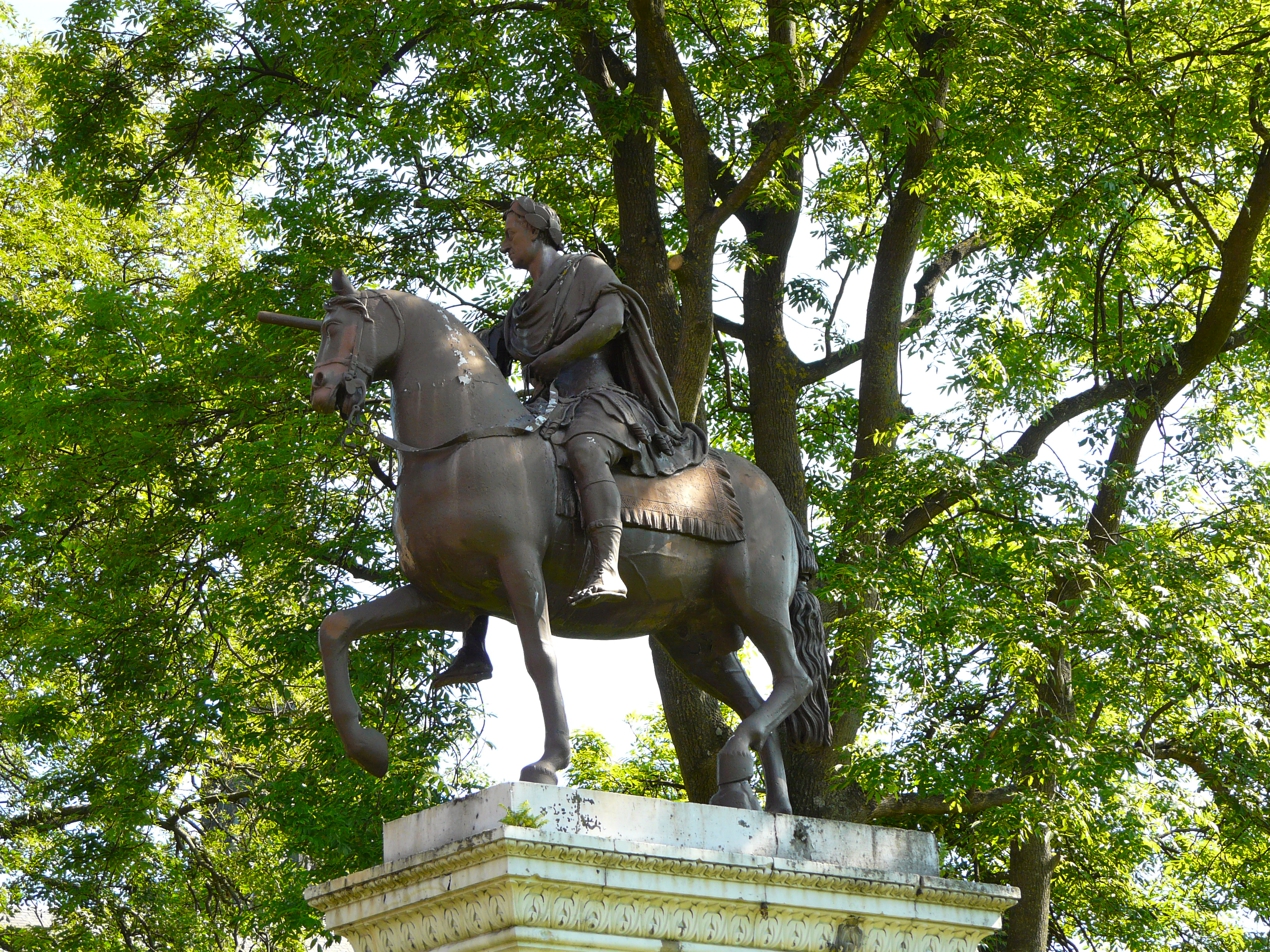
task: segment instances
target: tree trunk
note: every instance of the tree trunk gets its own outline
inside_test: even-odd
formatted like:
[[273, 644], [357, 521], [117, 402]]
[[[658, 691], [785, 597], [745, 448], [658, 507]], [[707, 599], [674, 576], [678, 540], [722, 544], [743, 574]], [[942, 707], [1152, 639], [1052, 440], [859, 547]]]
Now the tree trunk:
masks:
[[[1100, 482], [1099, 491], [1087, 523], [1087, 545], [1097, 558], [1119, 541], [1124, 508], [1146, 436], [1167, 405], [1216, 358], [1228, 340], [1247, 297], [1250, 264], [1270, 206], [1270, 141], [1263, 145], [1255, 173], [1240, 212], [1221, 248], [1222, 268], [1216, 291], [1199, 319], [1193, 336], [1175, 348], [1178, 361], [1164, 364], [1147, 387], [1127, 403]], [[1037, 833], [1020, 839], [1011, 849], [1010, 882], [1023, 890], [1022, 900], [1008, 915], [1008, 947], [1011, 952], [1042, 952], [1046, 949], [1052, 876], [1057, 862], [1048, 834]], [[1076, 707], [1070, 669], [1063, 646], [1052, 647], [1050, 679], [1037, 694], [1041, 704], [1040, 717], [1074, 718]], [[1071, 612], [1088, 587], [1088, 579], [1069, 577], [1058, 580], [1050, 599]], [[1045, 793], [1052, 798], [1059, 788], [1052, 778], [1046, 781]]]
[[[743, 341], [750, 381], [749, 415], [753, 431], [756, 463], [774, 482], [788, 508], [806, 528], [808, 502], [797, 418], [798, 400], [802, 391], [801, 364], [790, 348], [784, 331], [784, 304], [787, 261], [801, 214], [802, 156], [799, 152], [777, 166], [784, 186], [794, 203], [789, 207], [748, 207], [737, 215], [747, 232], [747, 241], [757, 255], [757, 263], [746, 267], [743, 289]], [[784, 749], [791, 802], [796, 815], [846, 817], [859, 809], [861, 798], [851, 793], [830, 789], [826, 782], [837, 759], [838, 748], [822, 749], [785, 744]]]
[[[899, 394], [899, 355], [904, 294], [922, 232], [928, 205], [915, 189], [933, 155], [941, 130], [941, 123], [933, 121], [914, 134], [906, 150], [902, 174], [881, 233], [866, 310], [866, 323], [863, 337], [859, 391], [859, 412], [853, 480], [865, 474], [865, 461], [888, 455], [894, 446], [895, 430], [904, 413]], [[950, 36], [942, 29], [923, 36], [919, 43], [924, 59], [919, 75], [936, 83], [935, 108], [943, 108], [948, 92], [948, 78], [941, 63], [929, 59]]]
[[696, 687], [654, 639], [649, 641], [664, 712], [689, 800], [701, 803], [707, 802], [717, 789], [716, 755], [731, 732], [722, 715], [719, 702]]
[[[854, 745], [863, 722], [864, 704], [857, 700], [838, 712], [833, 726], [833, 739], [829, 748], [790, 746], [787, 767], [790, 796], [795, 812], [803, 815], [860, 822], [869, 822], [869, 801], [857, 785], [839, 786], [830, 782], [842, 752]], [[874, 639], [867, 638], [853, 646], [840, 645], [834, 654], [830, 675], [831, 691], [854, 672], [867, 672], [871, 667]], [[864, 604], [870, 611], [877, 608], [877, 594], [870, 591]], [[832, 617], [826, 612], [825, 619]]]
[[743, 288], [743, 340], [750, 381], [750, 417], [753, 430], [756, 463], [771, 478], [791, 512], [807, 526], [807, 495], [797, 421], [797, 407], [801, 389], [800, 362], [790, 349], [784, 330], [785, 279], [788, 256], [800, 219], [802, 190], [802, 155], [800, 150], [777, 166], [780, 178], [793, 204], [787, 207], [746, 208], [738, 215], [747, 233], [747, 240], [758, 257], [757, 263], [746, 267]]
[[682, 255], [682, 262], [675, 273], [680, 297], [680, 319], [679, 334], [674, 351], [663, 358], [682, 419], [691, 420], [695, 418], [704, 385], [713, 338], [713, 258], [716, 233], [712, 231], [708, 236], [694, 235]]
[[[915, 189], [933, 154], [941, 131], [938, 123], [932, 122], [914, 134], [906, 150], [903, 171], [882, 230], [867, 304], [865, 333], [861, 343], [861, 373], [859, 389], [859, 417], [852, 482], [857, 487], [870, 476], [867, 462], [887, 456], [893, 451], [896, 428], [904, 414], [899, 391], [899, 365], [905, 290], [924, 225], [927, 206]], [[865, 804], [859, 791], [834, 789], [832, 774], [840, 750], [853, 744], [864, 716], [864, 700], [862, 696], [837, 713], [834, 733], [835, 749], [820, 756], [819, 775], [814, 761], [798, 762], [800, 798], [807, 808], [817, 810], [817, 815], [848, 819]], [[862, 631], [860, 642], [852, 647], [842, 646], [835, 652], [830, 697], [839, 694], [843, 683], [868, 684], [876, 634]], [[947, 96], [949, 79], [937, 57], [941, 44], [952, 38], [943, 28], [918, 40], [923, 59], [921, 75], [935, 82], [935, 107], [942, 108]], [[876, 591], [861, 592], [864, 603], [876, 603]]]
[[1052, 875], [1056, 862], [1049, 831], [1045, 830], [1014, 840], [1010, 849], [1009, 884], [1021, 890], [1021, 899], [1006, 913], [1006, 952], [1046, 952], [1047, 947]]
[[637, 34], [635, 94], [643, 104], [643, 120], [639, 126], [615, 140], [612, 155], [614, 189], [619, 211], [620, 236], [617, 257], [622, 279], [639, 293], [648, 305], [656, 347], [663, 360], [677, 351], [680, 331], [680, 315], [666, 250], [658, 201], [660, 195], [656, 179], [656, 125], [660, 120], [663, 91], [657, 79], [647, 41]]

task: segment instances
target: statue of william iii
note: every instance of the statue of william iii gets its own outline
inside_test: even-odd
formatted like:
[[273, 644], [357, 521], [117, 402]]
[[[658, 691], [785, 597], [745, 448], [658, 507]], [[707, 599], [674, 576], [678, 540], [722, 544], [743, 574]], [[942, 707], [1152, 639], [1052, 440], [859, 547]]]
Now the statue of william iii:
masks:
[[[533, 284], [517, 297], [505, 319], [480, 335], [505, 375], [510, 373], [513, 360], [521, 362], [527, 382], [541, 392], [553, 385], [559, 399], [539, 432], [555, 446], [572, 473], [579, 497], [582, 525], [588, 540], [587, 558], [579, 584], [568, 600], [571, 606], [624, 598], [627, 590], [617, 568], [622, 528], [621, 499], [612, 471], [617, 467], [641, 477], [669, 475], [701, 462], [709, 446], [705, 435], [695, 424], [681, 422], [672, 389], [652, 338], [646, 305], [637, 292], [622, 283], [598, 255], [564, 253], [559, 217], [550, 206], [520, 195], [505, 212], [503, 248], [512, 265], [529, 273]], [[483, 646], [486, 619], [480, 617], [468, 632], [451, 666], [433, 681], [434, 686], [483, 680], [493, 671]]]
[[516, 299], [505, 319], [486, 336], [493, 356], [508, 370], [511, 358], [522, 363], [528, 383], [541, 389], [552, 383], [561, 399], [540, 432], [563, 452], [579, 494], [583, 527], [588, 536], [589, 553], [582, 580], [569, 602], [576, 605], [624, 597], [627, 591], [618, 572], [617, 557], [621, 534], [621, 502], [612, 473], [614, 466], [640, 476], [668, 475], [701, 462], [709, 445], [702, 430], [682, 421], [665, 370], [654, 346], [645, 303], [634, 290], [622, 284], [608, 265], [595, 254], [564, 254], [559, 220], [553, 208], [521, 195], [506, 212], [503, 249], [514, 266], [529, 272], [533, 285]]

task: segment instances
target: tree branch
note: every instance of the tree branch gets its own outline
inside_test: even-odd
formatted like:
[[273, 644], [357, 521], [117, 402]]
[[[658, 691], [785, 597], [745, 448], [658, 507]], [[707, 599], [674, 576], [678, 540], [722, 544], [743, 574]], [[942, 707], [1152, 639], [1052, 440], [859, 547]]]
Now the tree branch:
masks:
[[[1153, 378], [1144, 383], [1132, 378], [1123, 378], [1099, 384], [1056, 403], [1023, 431], [1010, 448], [991, 460], [986, 461], [979, 467], [978, 474], [980, 478], [999, 468], [1012, 468], [1034, 461], [1045, 441], [1058, 427], [1083, 414], [1112, 402], [1130, 397], [1147, 400], [1155, 391], [1157, 380]], [[898, 546], [905, 544], [926, 528], [933, 520], [959, 502], [975, 494], [972, 486], [961, 489], [946, 488], [935, 491], [907, 513], [899, 527], [888, 532], [886, 538], [889, 545]], [[1269, 330], [1263, 323], [1250, 321], [1231, 332], [1220, 352], [1230, 352], [1246, 345]]]
[[713, 318], [715, 330], [738, 340], [744, 341], [744, 325], [723, 317], [716, 313]]
[[935, 290], [948, 274], [966, 258], [988, 247], [990, 242], [982, 233], [976, 232], [947, 249], [928, 264], [915, 284], [916, 298], [914, 312], [932, 308]]
[[634, 84], [637, 78], [636, 74], [630, 67], [612, 48], [610, 44], [604, 44], [600, 51], [606, 68], [615, 85], [620, 89]]
[[1265, 142], [1261, 149], [1253, 179], [1235, 222], [1221, 245], [1222, 270], [1212, 298], [1192, 337], [1177, 347], [1179, 370], [1190, 380], [1222, 350], [1228, 340], [1248, 291], [1252, 257], [1270, 205], [1270, 142]]
[[[680, 154], [684, 164], [685, 188], [703, 194], [709, 194], [709, 172], [705, 157], [712, 154], [709, 132], [699, 111], [691, 85], [666, 22], [663, 0], [629, 0], [628, 5], [639, 29], [645, 32], [678, 127], [680, 142]], [[694, 210], [689, 209], [690, 224]]]
[[20, 829], [47, 827], [63, 827], [82, 820], [92, 812], [92, 806], [87, 804], [69, 806], [47, 811], [31, 811], [9, 818], [0, 823], [0, 839], [10, 839]]
[[373, 457], [369, 457], [368, 461], [370, 468], [375, 476], [383, 486], [391, 491], [396, 491], [397, 485], [382, 468], [378, 460]]
[[1254, 131], [1263, 142], [1270, 143], [1270, 131], [1258, 115], [1260, 107], [1260, 96], [1255, 88], [1250, 92], [1248, 107], [1250, 124]]
[[1199, 753], [1180, 745], [1177, 741], [1170, 740], [1154, 743], [1149, 751], [1155, 759], [1173, 761], [1189, 768], [1216, 797], [1230, 804], [1240, 805], [1236, 797], [1217, 772]]
[[726, 405], [733, 413], [749, 414], [751, 409], [750, 405], [739, 406], [735, 403], [732, 385], [730, 360], [726, 351], [722, 346], [719, 329], [715, 328], [715, 341], [720, 344], [721, 357], [723, 362], [723, 367], [725, 398]]
[[810, 362], [801, 362], [798, 368], [799, 384], [804, 387], [817, 382], [859, 361], [862, 356], [862, 342], [856, 341], [842, 346], [818, 360]]
[[[906, 340], [921, 330], [933, 316], [933, 301], [934, 291], [947, 274], [967, 257], [987, 247], [989, 243], [985, 237], [976, 233], [948, 249], [930, 262], [915, 285], [917, 295], [913, 316], [900, 324], [900, 341]], [[799, 370], [800, 386], [807, 386], [820, 381], [860, 360], [862, 355], [863, 341], [858, 341], [845, 345], [816, 361], [802, 362]]]
[[433, 286], [454, 298], [462, 305], [477, 311], [497, 321], [501, 321], [505, 315], [485, 307], [477, 302], [469, 301], [442, 283], [434, 279], [431, 282]]
[[[22, 829], [48, 827], [64, 827], [83, 820], [100, 809], [91, 804], [78, 804], [47, 811], [31, 811], [0, 822], [0, 839], [10, 839], [18, 831]], [[170, 830], [182, 819], [197, 810], [207, 807], [240, 802], [254, 795], [256, 791], [239, 791], [235, 793], [211, 795], [185, 804], [169, 815], [156, 821], [156, 825]]]
[[1212, 224], [1191, 196], [1185, 185], [1185, 180], [1175, 165], [1171, 165], [1173, 177], [1169, 184], [1175, 189], [1182, 203], [1204, 230], [1215, 247], [1220, 251], [1224, 242]]
[[[1063, 424], [1089, 411], [1133, 394], [1136, 388], [1136, 381], [1131, 377], [1096, 385], [1054, 404], [1025, 430], [1009, 449], [979, 466], [977, 476], [981, 479], [997, 470], [1018, 467], [1033, 460], [1048, 437]], [[922, 502], [907, 513], [898, 527], [887, 532], [886, 541], [893, 546], [904, 545], [926, 528], [933, 520], [956, 504], [974, 494], [973, 486], [939, 489], [928, 495]]]
[[1270, 32], [1259, 32], [1240, 42], [1228, 47], [1215, 49], [1195, 48], [1161, 58], [1161, 63], [1171, 63], [1189, 59], [1207, 57], [1231, 55], [1242, 52], [1248, 47], [1270, 38]]
[[[1155, 414], [1218, 355], [1254, 339], [1262, 328], [1252, 322], [1237, 330], [1233, 328], [1247, 294], [1252, 255], [1270, 206], [1270, 141], [1261, 148], [1253, 178], [1239, 213], [1225, 240], [1220, 243], [1222, 269], [1218, 284], [1192, 337], [1174, 347], [1175, 360], [1167, 360], [1145, 379], [1125, 378], [1101, 384], [1058, 402], [1023, 432], [1011, 449], [978, 467], [980, 477], [990, 474], [995, 468], [1020, 466], [1034, 459], [1046, 439], [1062, 424], [1100, 406], [1129, 397], [1144, 403]], [[899, 527], [886, 533], [887, 543], [898, 546], [907, 543], [950, 507], [973, 494], [972, 487], [943, 488], [931, 494], [905, 515]], [[1107, 527], [1114, 523], [1104, 504], [1091, 515], [1091, 520]], [[1106, 478], [1099, 497], [1106, 488]]]
[[197, 810], [214, 806], [238, 803], [255, 795], [256, 791], [252, 790], [247, 790], [224, 794], [213, 795], [195, 800], [183, 805], [167, 817], [158, 821], [157, 825], [165, 829], [174, 830], [178, 822]]
[[925, 796], [913, 793], [888, 796], [877, 802], [869, 814], [870, 820], [919, 815], [973, 814], [1007, 804], [1018, 794], [1019, 788], [1013, 784], [982, 792], [970, 792], [965, 799], [951, 802], [941, 796]]
[[894, 5], [894, 0], [876, 0], [874, 6], [850, 38], [842, 45], [817, 85], [790, 118], [776, 125], [771, 138], [759, 156], [736, 185], [711, 214], [711, 225], [716, 228], [739, 210], [784, 154], [800, 127], [816, 110], [841, 89], [848, 77], [860, 61]]
[[1223, 353], [1231, 352], [1244, 346], [1263, 334], [1270, 330], [1266, 323], [1259, 321], [1250, 321], [1232, 331], [1222, 349]]
[[386, 586], [394, 583], [395, 577], [392, 573], [376, 571], [350, 559], [349, 563], [324, 563], [331, 567], [347, 573], [353, 577], [380, 586]]

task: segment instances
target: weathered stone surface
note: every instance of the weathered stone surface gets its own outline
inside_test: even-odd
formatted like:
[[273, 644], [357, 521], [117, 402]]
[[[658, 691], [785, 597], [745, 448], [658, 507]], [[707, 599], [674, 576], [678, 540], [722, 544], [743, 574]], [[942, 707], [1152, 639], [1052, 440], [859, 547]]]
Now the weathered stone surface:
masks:
[[927, 833], [733, 809], [529, 783], [502, 783], [460, 800], [384, 824], [384, 861], [388, 862], [438, 848], [457, 839], [500, 828], [507, 812], [526, 806], [546, 830], [700, 850], [805, 860], [868, 869], [938, 875], [936, 838]]
[[[787, 952], [968, 952], [1000, 925], [1000, 914], [1018, 898], [1014, 889], [939, 878], [933, 837], [927, 834], [796, 818], [773, 818], [761, 813], [523, 784], [503, 784], [469, 798], [385, 824], [385, 864], [310, 888], [305, 897], [325, 915], [327, 927], [348, 939], [358, 952], [474, 952], [487, 949], [565, 950], [600, 949], [647, 952], [704, 952], [729, 948], [771, 949]], [[502, 817], [526, 804], [541, 828], [504, 825]]]

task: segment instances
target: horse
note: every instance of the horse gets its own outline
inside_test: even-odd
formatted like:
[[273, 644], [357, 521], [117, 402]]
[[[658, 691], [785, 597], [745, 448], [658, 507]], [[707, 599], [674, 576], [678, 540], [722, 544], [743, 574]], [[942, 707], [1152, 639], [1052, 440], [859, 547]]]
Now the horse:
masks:
[[[390, 763], [385, 735], [361, 724], [349, 676], [349, 646], [362, 636], [408, 628], [461, 631], [485, 614], [511, 619], [518, 630], [527, 667], [541, 703], [545, 732], [544, 754], [521, 771], [520, 780], [555, 785], [570, 756], [569, 732], [552, 649], [552, 636], [593, 639], [654, 637], [693, 681], [736, 711], [742, 719], [717, 756], [718, 788], [711, 803], [758, 810], [752, 784], [755, 749], [763, 766], [769, 813], [792, 813], [777, 730], [782, 721], [794, 742], [828, 744], [827, 656], [818, 603], [805, 584], [817, 569], [807, 538], [768, 477], [747, 459], [724, 453], [744, 522], [744, 540], [724, 543], [629, 526], [623, 530], [619, 567], [630, 590], [625, 601], [571, 607], [566, 600], [582, 570], [586, 541], [579, 522], [556, 514], [557, 464], [551, 444], [536, 434], [537, 425], [479, 340], [459, 319], [427, 300], [398, 290], [359, 290], [338, 270], [324, 321], [262, 313], [261, 320], [321, 330], [310, 394], [311, 407], [355, 420], [373, 380], [391, 383], [394, 437], [378, 436], [400, 454], [393, 526], [405, 586], [323, 618], [318, 637], [330, 712], [348, 757], [371, 773], [383, 777]], [[763, 700], [735, 655], [747, 636], [766, 660], [774, 677], [771, 695]]]

